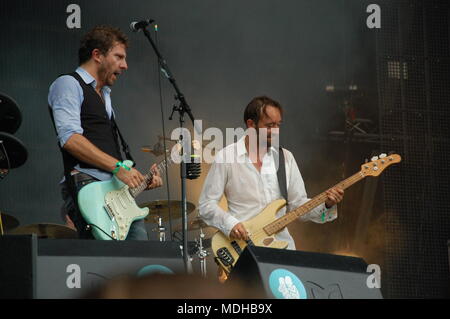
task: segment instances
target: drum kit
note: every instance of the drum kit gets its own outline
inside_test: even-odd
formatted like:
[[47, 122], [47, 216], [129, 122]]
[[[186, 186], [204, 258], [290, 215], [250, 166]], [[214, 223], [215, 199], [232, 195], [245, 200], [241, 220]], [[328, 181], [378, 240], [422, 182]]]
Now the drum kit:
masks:
[[4, 178], [8, 174], [9, 170], [19, 167], [24, 164], [27, 159], [28, 155], [27, 151], [23, 143], [16, 137], [13, 134], [17, 131], [21, 124], [22, 120], [21, 112], [16, 103], [12, 98], [4, 94], [0, 93], [0, 169], [1, 173], [0, 178]]
[[[23, 165], [26, 161], [28, 157], [28, 153], [26, 148], [22, 141], [13, 135], [19, 128], [22, 122], [22, 115], [17, 103], [12, 98], [5, 94], [0, 93], [0, 181], [8, 175], [10, 171]], [[74, 229], [58, 224], [32, 224], [20, 227], [18, 219], [9, 214], [5, 214], [0, 209], [0, 235], [7, 234], [35, 234], [40, 238], [77, 238], [77, 233]]]
[[[166, 241], [166, 228], [163, 223], [175, 219], [181, 219], [181, 209], [182, 201], [171, 200], [169, 206], [169, 201], [165, 200], [156, 200], [139, 205], [141, 208], [148, 207], [150, 212], [148, 216], [145, 218], [145, 222], [150, 223], [156, 223], [157, 227], [152, 230], [158, 232], [158, 237], [159, 241]], [[199, 258], [201, 271], [202, 276], [206, 276], [206, 258], [210, 253], [206, 250], [211, 247], [211, 238], [206, 238], [205, 231], [213, 230], [217, 229], [206, 224], [198, 215], [189, 221], [188, 220], [187, 231], [199, 231], [199, 237], [195, 241], [195, 246], [191, 253]], [[169, 138], [161, 136], [158, 136], [158, 142], [152, 146], [145, 146], [141, 147], [141, 151], [153, 154], [155, 156], [160, 156], [164, 154], [164, 147], [162, 141], [164, 140], [175, 143], [178, 142]], [[187, 214], [190, 215], [197, 210], [194, 204], [187, 202]], [[172, 231], [175, 234], [182, 234], [182, 226], [180, 225], [173, 228]], [[193, 140], [193, 147], [195, 148], [199, 147], [199, 142]], [[165, 154], [169, 153], [167, 150]]]

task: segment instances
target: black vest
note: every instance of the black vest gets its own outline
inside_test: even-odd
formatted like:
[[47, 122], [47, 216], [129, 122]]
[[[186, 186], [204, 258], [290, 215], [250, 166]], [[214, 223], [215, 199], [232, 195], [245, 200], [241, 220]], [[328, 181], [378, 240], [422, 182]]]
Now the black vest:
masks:
[[[93, 144], [102, 151], [122, 162], [122, 158], [119, 145], [117, 127], [113, 118], [109, 119], [104, 102], [91, 85], [85, 83], [78, 73], [74, 72], [67, 75], [73, 76], [79, 83], [83, 91], [84, 99], [81, 108], [80, 118], [81, 120], [81, 126], [83, 129], [83, 136], [89, 140]], [[78, 164], [83, 168], [96, 168], [89, 164], [79, 160], [73, 156], [63, 148], [61, 148], [63, 158], [65, 174], [69, 172]], [[50, 112], [53, 122], [54, 122], [52, 111]]]

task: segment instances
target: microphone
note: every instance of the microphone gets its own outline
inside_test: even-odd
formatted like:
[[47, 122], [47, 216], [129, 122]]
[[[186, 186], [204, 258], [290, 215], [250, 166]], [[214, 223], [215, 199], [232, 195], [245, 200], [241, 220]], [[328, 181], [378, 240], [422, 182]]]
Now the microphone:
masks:
[[134, 32], [138, 32], [139, 30], [144, 28], [156, 21], [152, 19], [148, 19], [150, 20], [145, 20], [137, 22], [131, 22], [130, 27], [130, 29]]

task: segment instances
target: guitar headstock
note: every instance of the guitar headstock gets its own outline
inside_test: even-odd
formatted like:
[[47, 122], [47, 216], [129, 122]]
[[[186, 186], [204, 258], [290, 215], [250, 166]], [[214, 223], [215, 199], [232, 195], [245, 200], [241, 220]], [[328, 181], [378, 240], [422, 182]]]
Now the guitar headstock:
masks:
[[401, 156], [397, 154], [386, 155], [384, 153], [377, 156], [372, 157], [371, 161], [366, 163], [361, 166], [361, 173], [365, 176], [373, 176], [375, 177], [380, 175], [385, 169], [391, 165], [401, 162]]

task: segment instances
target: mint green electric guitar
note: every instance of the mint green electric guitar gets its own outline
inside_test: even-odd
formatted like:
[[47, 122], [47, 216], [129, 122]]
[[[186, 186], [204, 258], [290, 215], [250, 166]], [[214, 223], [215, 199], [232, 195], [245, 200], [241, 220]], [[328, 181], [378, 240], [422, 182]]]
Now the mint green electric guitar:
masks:
[[[141, 185], [135, 188], [131, 188], [122, 182], [115, 176], [110, 180], [94, 182], [83, 187], [78, 194], [78, 202], [81, 213], [87, 224], [91, 226], [91, 230], [94, 237], [101, 240], [125, 240], [127, 236], [132, 222], [145, 218], [149, 212], [148, 207], [142, 208], [137, 206], [135, 199], [151, 182], [154, 174], [150, 171], [144, 176], [145, 180]], [[162, 174], [166, 167], [165, 160], [156, 165], [158, 169]], [[123, 163], [131, 168], [134, 163], [128, 160]], [[168, 164], [172, 163], [172, 159], [168, 156], [167, 158]]]

